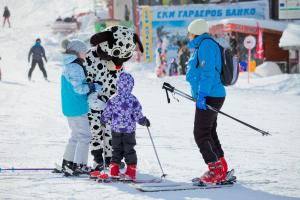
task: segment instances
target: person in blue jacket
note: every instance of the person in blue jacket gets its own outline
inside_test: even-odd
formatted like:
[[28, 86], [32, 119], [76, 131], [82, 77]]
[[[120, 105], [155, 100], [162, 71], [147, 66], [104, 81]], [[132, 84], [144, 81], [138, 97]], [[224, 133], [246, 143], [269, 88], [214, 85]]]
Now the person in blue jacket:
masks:
[[[65, 46], [66, 50], [64, 57], [64, 66], [61, 78], [61, 89], [62, 111], [67, 118], [69, 126], [71, 130], [71, 136], [66, 147], [63, 157], [62, 169], [65, 175], [78, 175], [84, 173], [89, 173], [90, 171], [87, 165], [89, 148], [89, 144], [91, 139], [91, 135], [89, 127], [89, 123], [87, 115], [88, 111], [87, 95], [100, 89], [100, 85], [86, 82], [86, 75], [82, 63], [88, 49], [84, 42], [77, 40], [72, 40], [70, 41], [64, 41], [62, 46]], [[70, 170], [66, 170], [67, 167]]]
[[228, 168], [220, 142], [216, 131], [217, 125], [217, 113], [208, 109], [207, 104], [220, 110], [224, 102], [226, 94], [225, 89], [221, 81], [220, 74], [222, 68], [221, 53], [220, 49], [218, 45], [209, 34], [209, 27], [207, 22], [202, 19], [198, 19], [191, 22], [188, 27], [188, 36], [190, 40], [188, 47], [194, 51], [188, 63], [188, 70], [186, 75], [186, 79], [189, 83], [191, 87], [192, 97], [197, 100], [196, 105], [196, 110], [194, 124], [194, 138], [205, 162], [208, 166], [209, 170], [202, 175], [199, 180], [206, 183], [215, 183], [225, 181], [226, 173]]

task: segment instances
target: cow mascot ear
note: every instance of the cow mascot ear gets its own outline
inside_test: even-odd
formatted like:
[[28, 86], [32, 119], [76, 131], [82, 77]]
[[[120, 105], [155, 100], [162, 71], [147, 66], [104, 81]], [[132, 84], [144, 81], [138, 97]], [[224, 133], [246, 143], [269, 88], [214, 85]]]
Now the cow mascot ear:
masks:
[[144, 53], [144, 49], [139, 37], [135, 32], [133, 38], [135, 44], [138, 44], [139, 48], [142, 53]]
[[113, 35], [111, 31], [103, 31], [105, 32], [100, 32], [93, 35], [90, 40], [90, 44], [93, 46], [97, 46], [99, 44], [103, 42], [106, 42], [111, 43], [108, 41], [112, 41], [114, 40]]

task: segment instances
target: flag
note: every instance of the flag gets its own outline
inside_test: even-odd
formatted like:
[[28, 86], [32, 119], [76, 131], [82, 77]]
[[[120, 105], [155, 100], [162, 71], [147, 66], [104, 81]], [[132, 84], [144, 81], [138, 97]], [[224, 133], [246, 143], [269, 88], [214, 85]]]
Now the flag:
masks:
[[263, 39], [263, 30], [259, 25], [259, 23], [257, 23], [257, 34], [258, 40], [257, 38], [256, 53], [256, 58], [261, 59], [259, 60], [264, 60], [264, 54]]

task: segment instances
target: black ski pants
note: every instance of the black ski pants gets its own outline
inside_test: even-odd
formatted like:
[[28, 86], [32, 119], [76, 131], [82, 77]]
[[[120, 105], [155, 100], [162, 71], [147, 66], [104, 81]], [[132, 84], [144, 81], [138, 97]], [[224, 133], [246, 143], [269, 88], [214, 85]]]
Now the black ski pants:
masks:
[[134, 148], [136, 144], [135, 133], [120, 133], [112, 132], [112, 150], [113, 148], [112, 155], [112, 162], [119, 164], [120, 164], [124, 156], [125, 160], [125, 161], [127, 165], [136, 165], [137, 163], [137, 157], [136, 152]]
[[[218, 113], [215, 112], [208, 109], [207, 110], [203, 110], [196, 108], [194, 126], [194, 137], [198, 147], [206, 164], [213, 162], [216, 162], [219, 158], [225, 156], [223, 151], [216, 131], [217, 125], [217, 119]], [[222, 106], [224, 102], [225, 98], [206, 97], [206, 103], [211, 106], [219, 110]]]
[[31, 79], [32, 75], [33, 70], [34, 71], [36, 65], [37, 63], [39, 67], [42, 72], [45, 79], [47, 78], [47, 73], [44, 67], [44, 65], [43, 60], [32, 60], [31, 67], [28, 74], [28, 78]]

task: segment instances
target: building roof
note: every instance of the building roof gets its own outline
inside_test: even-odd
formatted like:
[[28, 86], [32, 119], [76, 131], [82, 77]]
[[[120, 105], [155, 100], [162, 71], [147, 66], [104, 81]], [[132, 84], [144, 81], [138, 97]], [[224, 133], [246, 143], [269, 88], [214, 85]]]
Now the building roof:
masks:
[[281, 38], [280, 37], [279, 47], [286, 49], [300, 49], [300, 25], [296, 24], [289, 24], [287, 28], [284, 31]]
[[208, 21], [210, 27], [221, 24], [225, 25], [228, 24], [236, 24], [250, 26], [256, 27], [258, 22], [260, 26], [260, 27], [271, 30], [283, 32], [287, 27], [288, 24], [284, 22], [282, 22], [271, 20], [260, 20], [252, 18], [227, 18], [229, 19], [216, 20], [212, 21]]

